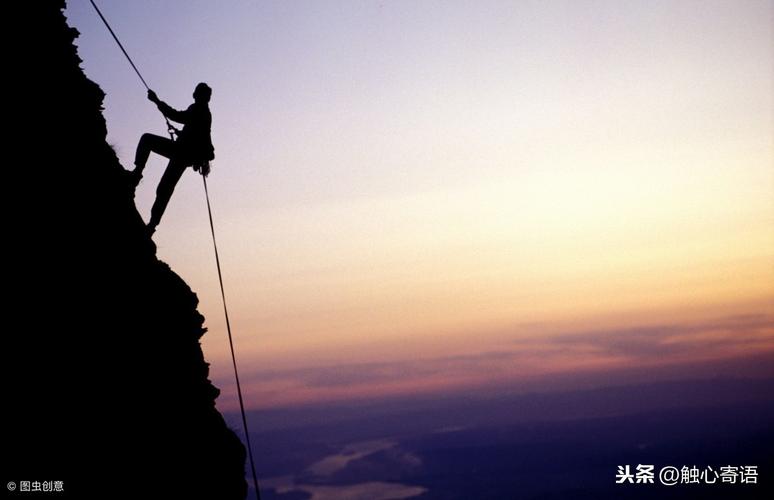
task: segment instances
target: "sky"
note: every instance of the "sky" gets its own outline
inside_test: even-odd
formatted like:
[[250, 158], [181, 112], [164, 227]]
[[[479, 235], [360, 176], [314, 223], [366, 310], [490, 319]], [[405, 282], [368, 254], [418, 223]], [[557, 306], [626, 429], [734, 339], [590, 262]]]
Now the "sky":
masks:
[[[774, 1], [715, 1], [292, 1], [103, 1], [98, 3], [151, 87], [174, 108], [187, 108], [197, 82], [210, 83], [216, 157], [209, 183], [230, 314], [247, 407], [255, 409], [490, 387], [518, 387], [560, 375], [572, 378], [589, 373], [615, 374], [633, 368], [691, 378], [697, 365], [739, 359], [774, 354]], [[190, 171], [182, 179], [155, 236], [159, 255], [197, 292], [210, 331], [202, 343], [224, 409], [234, 408], [235, 392], [202, 184]], [[69, 0], [66, 15], [81, 34], [77, 42], [85, 73], [104, 89], [108, 139], [129, 169], [142, 132], [165, 133], [164, 121], [87, 0]], [[137, 191], [137, 207], [146, 220], [165, 161], [154, 156]]]

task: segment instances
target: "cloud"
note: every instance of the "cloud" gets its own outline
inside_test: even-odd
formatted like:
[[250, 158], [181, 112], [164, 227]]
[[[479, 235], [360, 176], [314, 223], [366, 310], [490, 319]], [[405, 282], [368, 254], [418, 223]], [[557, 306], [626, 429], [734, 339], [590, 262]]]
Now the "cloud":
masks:
[[371, 384], [385, 382], [396, 382], [424, 377], [428, 377], [451, 372], [459, 373], [474, 369], [496, 372], [499, 363], [511, 363], [519, 357], [530, 357], [533, 353], [503, 350], [499, 351], [489, 351], [477, 354], [442, 357], [418, 361], [414, 360], [382, 363], [352, 363], [332, 366], [287, 370], [257, 371], [248, 376], [249, 380], [278, 381], [290, 378], [302, 382], [306, 387], [323, 388], [345, 387], [355, 384]]
[[667, 359], [676, 357], [695, 356], [703, 357], [736, 354], [758, 348], [774, 348], [774, 316], [764, 314], [731, 316], [711, 322], [680, 324], [663, 324], [654, 326], [572, 332], [553, 337], [549, 342], [573, 350], [578, 350], [582, 348], [612, 355], [620, 355], [635, 360]]
[[331, 400], [461, 388], [531, 379], [551, 375], [648, 367], [688, 365], [692, 363], [731, 359], [774, 352], [774, 316], [765, 314], [726, 316], [718, 320], [688, 323], [666, 323], [628, 328], [572, 331], [549, 335], [520, 336], [500, 348], [474, 353], [425, 359], [378, 363], [356, 363], [291, 370], [255, 371], [244, 377], [253, 389], [252, 394], [263, 400], [279, 404], [290, 401]]

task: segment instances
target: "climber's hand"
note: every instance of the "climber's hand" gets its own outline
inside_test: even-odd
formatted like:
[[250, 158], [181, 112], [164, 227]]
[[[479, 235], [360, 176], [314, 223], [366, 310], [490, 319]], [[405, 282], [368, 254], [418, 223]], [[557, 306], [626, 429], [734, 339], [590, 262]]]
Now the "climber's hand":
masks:
[[199, 171], [203, 177], [207, 177], [209, 175], [211, 168], [209, 162], [205, 163], [206, 164], [201, 165]]
[[148, 99], [153, 102], [157, 104], [158, 104], [159, 100], [155, 92], [149, 89], [147, 95]]

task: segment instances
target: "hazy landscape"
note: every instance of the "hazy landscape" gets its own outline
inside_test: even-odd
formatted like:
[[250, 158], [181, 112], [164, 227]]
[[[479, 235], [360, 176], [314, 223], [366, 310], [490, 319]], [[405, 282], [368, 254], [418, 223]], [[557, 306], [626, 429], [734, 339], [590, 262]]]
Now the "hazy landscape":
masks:
[[598, 389], [509, 395], [462, 395], [446, 398], [417, 398], [302, 409], [253, 412], [251, 420], [275, 427], [269, 431], [253, 434], [253, 444], [259, 452], [264, 498], [329, 500], [418, 498], [422, 499], [507, 498], [539, 499], [558, 498], [684, 498], [698, 495], [705, 498], [761, 498], [767, 484], [678, 485], [670, 488], [662, 485], [614, 484], [617, 465], [695, 466], [756, 465], [763, 471], [771, 469], [774, 440], [774, 379], [756, 379], [679, 381], [607, 387]]

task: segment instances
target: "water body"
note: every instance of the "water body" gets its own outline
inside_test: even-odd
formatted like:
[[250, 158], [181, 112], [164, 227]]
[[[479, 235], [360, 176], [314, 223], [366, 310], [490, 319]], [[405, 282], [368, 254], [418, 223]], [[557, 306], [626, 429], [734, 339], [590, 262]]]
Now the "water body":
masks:
[[[375, 482], [368, 482], [354, 485], [336, 486], [295, 485], [294, 490], [307, 492], [312, 495], [311, 500], [391, 500], [408, 499], [423, 494], [427, 489], [422, 487], [407, 485], [397, 483]], [[278, 493], [283, 492], [277, 489]]]
[[344, 469], [350, 462], [360, 459], [377, 452], [394, 447], [397, 443], [387, 440], [374, 440], [348, 444], [341, 452], [326, 457], [310, 466], [307, 470], [317, 476], [329, 476], [340, 470]]
[[[372, 481], [348, 485], [324, 485], [296, 483], [294, 476], [283, 476], [264, 481], [264, 485], [273, 489], [279, 494], [300, 491], [310, 494], [312, 500], [395, 500], [408, 499], [425, 493], [427, 489], [423, 487], [390, 482]], [[327, 456], [308, 467], [305, 471], [321, 478], [328, 477], [345, 468], [350, 463], [381, 451], [397, 446], [397, 442], [381, 439], [348, 444], [337, 454]]]

